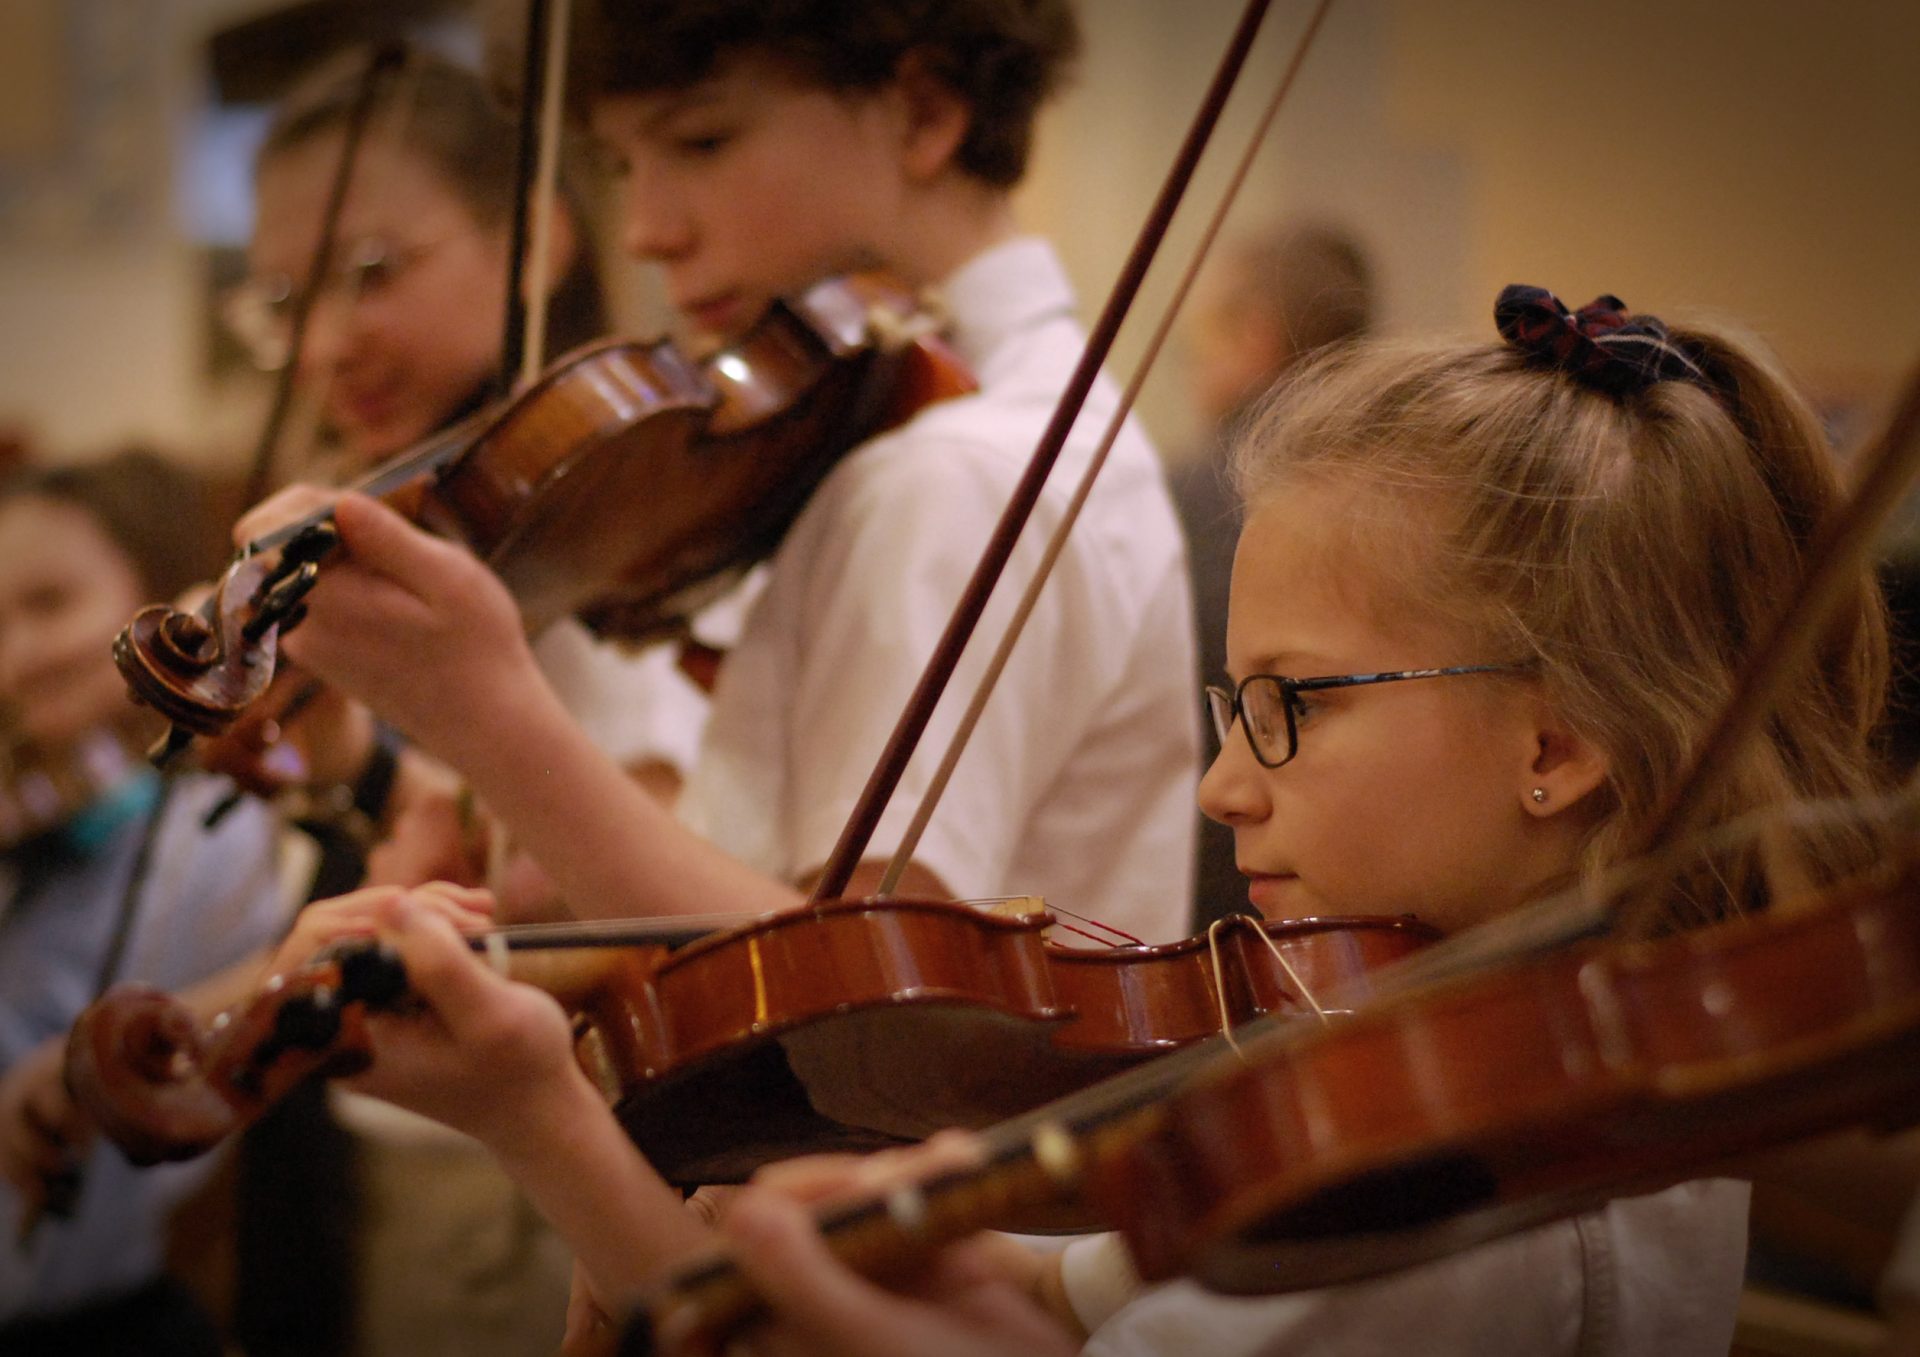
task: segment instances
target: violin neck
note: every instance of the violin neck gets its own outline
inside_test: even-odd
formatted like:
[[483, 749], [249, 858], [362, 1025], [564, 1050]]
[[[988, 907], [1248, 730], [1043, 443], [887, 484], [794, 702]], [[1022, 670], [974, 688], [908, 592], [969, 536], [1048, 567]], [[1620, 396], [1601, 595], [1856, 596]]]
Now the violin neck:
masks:
[[[381, 500], [392, 501], [411, 488], [431, 482], [473, 445], [477, 433], [485, 427], [492, 410], [483, 409], [385, 461], [348, 487]], [[248, 544], [243, 556], [280, 548], [304, 532], [332, 520], [330, 507], [288, 524]]]

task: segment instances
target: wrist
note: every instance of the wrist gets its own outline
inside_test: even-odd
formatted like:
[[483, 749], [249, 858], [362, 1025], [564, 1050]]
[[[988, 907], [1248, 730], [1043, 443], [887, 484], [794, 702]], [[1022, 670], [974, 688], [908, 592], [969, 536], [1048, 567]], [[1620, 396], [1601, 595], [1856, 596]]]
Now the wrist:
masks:
[[401, 740], [388, 726], [375, 723], [368, 752], [353, 780], [306, 787], [305, 802], [291, 817], [299, 824], [332, 828], [366, 849], [382, 837], [400, 767]]
[[624, 1139], [603, 1097], [574, 1060], [569, 1059], [564, 1066], [556, 1068], [548, 1075], [523, 1084], [516, 1098], [498, 1100], [494, 1116], [464, 1129], [487, 1146], [510, 1175], [523, 1180], [529, 1170], [537, 1171], [565, 1160], [608, 1128]]

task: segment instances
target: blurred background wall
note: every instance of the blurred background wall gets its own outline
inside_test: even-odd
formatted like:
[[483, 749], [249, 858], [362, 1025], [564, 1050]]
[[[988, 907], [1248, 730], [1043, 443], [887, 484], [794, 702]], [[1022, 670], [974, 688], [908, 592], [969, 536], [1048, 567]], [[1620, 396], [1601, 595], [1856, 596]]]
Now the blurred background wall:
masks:
[[[1920, 352], [1920, 12], [1910, 1], [1618, 0], [1605, 6], [1542, 5], [1529, 0], [1340, 0], [1228, 229], [1297, 215], [1346, 223], [1373, 249], [1389, 331], [1489, 330], [1491, 298], [1504, 281], [1538, 281], [1576, 305], [1605, 289], [1651, 311], [1730, 311], [1765, 334], [1824, 402], [1863, 421]], [[418, 15], [447, 44], [481, 46], [465, 4], [369, 0], [8, 0], [0, 6], [0, 431], [54, 457], [79, 456], [126, 437], [148, 438], [218, 470], [244, 459], [260, 406], [259, 386], [217, 342], [209, 301], [244, 238], [250, 95], [342, 33]], [[1020, 203], [1027, 221], [1059, 241], [1091, 315], [1113, 275], [1240, 7], [1232, 0], [1087, 0], [1088, 54], [1074, 88], [1043, 125], [1039, 159]], [[1306, 4], [1280, 3], [1196, 190], [1210, 198], [1305, 21]], [[1148, 389], [1146, 417], [1172, 456], [1196, 441], [1176, 348]], [[640, 267], [621, 270], [629, 326], [655, 323]], [[1120, 346], [1124, 372], [1149, 327], [1135, 320]], [[1196, 235], [1200, 214], [1188, 208], [1173, 238], [1176, 252]], [[1178, 270], [1161, 265], [1146, 303], [1164, 299]]]

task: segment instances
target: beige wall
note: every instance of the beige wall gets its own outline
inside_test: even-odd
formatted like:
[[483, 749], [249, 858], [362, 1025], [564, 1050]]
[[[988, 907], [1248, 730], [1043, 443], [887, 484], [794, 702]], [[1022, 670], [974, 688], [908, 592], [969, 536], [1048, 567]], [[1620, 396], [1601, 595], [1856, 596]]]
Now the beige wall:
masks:
[[[1536, 0], [1340, 0], [1228, 229], [1298, 212], [1347, 220], [1374, 245], [1390, 328], [1487, 330], [1492, 295], [1504, 281], [1539, 281], [1576, 304], [1605, 289], [1653, 311], [1705, 307], [1732, 312], [1761, 328], [1805, 375], [1829, 385], [1881, 393], [1920, 353], [1920, 8], [1905, 0], [1614, 0], [1606, 5], [1541, 4]], [[0, 222], [0, 424], [26, 422], [56, 451], [82, 451], [114, 437], [147, 434], [228, 459], [245, 449], [240, 421], [201, 390], [195, 258], [162, 211], [150, 231], [110, 243], [24, 237]], [[1103, 297], [1238, 11], [1236, 0], [1084, 0], [1090, 53], [1076, 88], [1046, 120], [1034, 175], [1020, 202], [1026, 221], [1058, 238], [1091, 314]], [[165, 16], [152, 56], [167, 76], [152, 99], [153, 128], [175, 126], [193, 94], [193, 42], [214, 20], [263, 7], [251, 0], [88, 0]], [[1304, 4], [1279, 4], [1223, 132], [1235, 152], [1303, 20]], [[1170, 451], [1193, 440], [1177, 346], [1146, 395], [1148, 421]], [[1202, 201], [1217, 193], [1228, 155], [1216, 150], [1195, 189]], [[1175, 269], [1163, 265], [1147, 289], [1150, 309], [1167, 295]], [[1183, 212], [1171, 249], [1189, 247], [1199, 228], [1194, 211]], [[1123, 372], [1148, 328], [1135, 320], [1120, 346]]]
[[[1340, 0], [1231, 220], [1243, 230], [1293, 212], [1345, 220], [1375, 248], [1387, 327], [1489, 332], [1492, 298], [1506, 281], [1539, 282], [1577, 305], [1606, 290], [1648, 310], [1728, 312], [1761, 331], [1808, 381], [1842, 396], [1881, 394], [1920, 358], [1920, 8], [1905, 0], [1614, 0], [1604, 5], [1508, 0]], [[1100, 297], [1240, 7], [1234, 0], [1093, 0], [1086, 76], [1049, 124], [1037, 179], [1023, 198], [1029, 221], [1059, 238], [1085, 295]], [[1193, 438], [1177, 349], [1146, 398], [1152, 426], [1174, 453]], [[1264, 99], [1307, 6], [1277, 5], [1250, 78]], [[1246, 90], [1226, 121], [1230, 146], [1253, 120]], [[1221, 182], [1223, 172], [1203, 176], [1198, 194]]]

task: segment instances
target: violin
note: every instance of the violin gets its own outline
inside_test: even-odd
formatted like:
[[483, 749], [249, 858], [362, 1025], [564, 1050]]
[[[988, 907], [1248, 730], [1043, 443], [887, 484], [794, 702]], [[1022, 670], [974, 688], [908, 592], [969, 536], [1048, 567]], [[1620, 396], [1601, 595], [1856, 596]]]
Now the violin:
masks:
[[[1143, 1280], [1188, 1276], [1227, 1294], [1275, 1294], [1373, 1277], [1726, 1167], [1743, 1155], [1852, 1125], [1891, 1130], [1920, 1119], [1920, 862], [1833, 890], [1812, 902], [1649, 942], [1596, 942], [1392, 992], [1328, 1023], [1261, 1024], [1229, 1051], [1220, 1037], [1192, 1046], [985, 1131], [983, 1164], [824, 1214], [818, 1224], [833, 1249], [858, 1272], [885, 1281], [930, 1248], [1070, 1202], [1122, 1235]], [[642, 1311], [621, 1352], [715, 1353], [757, 1310], [751, 1290], [723, 1257], [685, 1268]], [[1440, 960], [1453, 944], [1439, 945], [1401, 970]]]
[[[1052, 917], [1035, 908], [1006, 917], [948, 901], [850, 900], [772, 915], [671, 949], [676, 920], [627, 923], [621, 946], [550, 946], [532, 959], [515, 950], [510, 973], [551, 992], [576, 1016], [577, 1053], [637, 1145], [667, 1180], [688, 1185], [741, 1180], [769, 1160], [832, 1149], [861, 1150], [909, 1142], [947, 1125], [982, 1127], [1136, 1063], [1265, 1014], [1326, 1014], [1316, 995], [1362, 991], [1367, 972], [1424, 946], [1436, 935], [1411, 919], [1224, 920], [1210, 936], [1160, 947], [1069, 949], [1044, 938]], [[138, 1161], [184, 1158], [205, 1150], [310, 1074], [357, 1068], [364, 1055], [364, 1010], [401, 1003], [405, 987], [359, 948], [335, 949], [205, 1030], [169, 997], [133, 987], [110, 993], [81, 1016], [69, 1045], [70, 1082], [113, 1139]], [[566, 943], [566, 931], [547, 930], [540, 941]]]
[[[929, 403], [974, 390], [974, 383], [910, 293], [882, 277], [863, 275], [828, 280], [773, 306], [743, 339], [696, 363], [668, 341], [597, 343], [563, 358], [514, 399], [485, 409], [386, 463], [358, 487], [474, 550], [507, 582], [532, 629], [574, 612], [602, 635], [636, 642], [670, 632], [737, 573], [771, 551], [822, 477], [846, 451]], [[154, 605], [138, 614], [115, 642], [115, 659], [133, 695], [173, 722], [173, 753], [192, 735], [218, 735], [263, 695], [276, 670], [278, 636], [294, 625], [338, 538], [324, 513], [249, 544], [197, 612]]]

